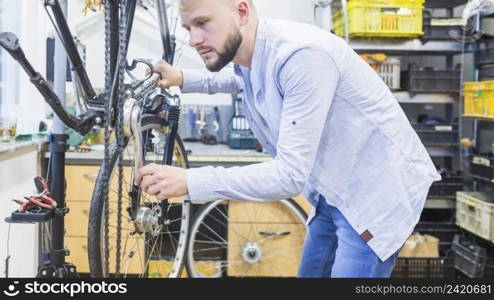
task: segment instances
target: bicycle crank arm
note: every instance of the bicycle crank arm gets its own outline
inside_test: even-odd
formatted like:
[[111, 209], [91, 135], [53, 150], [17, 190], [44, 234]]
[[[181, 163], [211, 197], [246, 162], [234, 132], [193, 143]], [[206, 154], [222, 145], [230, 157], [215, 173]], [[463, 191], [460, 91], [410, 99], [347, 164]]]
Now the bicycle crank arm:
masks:
[[21, 66], [25, 71], [29, 77], [32, 84], [36, 87], [47, 103], [66, 126], [73, 129], [82, 135], [87, 134], [97, 122], [98, 117], [101, 117], [100, 113], [93, 111], [88, 111], [78, 117], [72, 115], [66, 111], [61, 101], [48, 84], [41, 74], [36, 71], [27, 59], [22, 49], [19, 44], [19, 41], [16, 35], [10, 32], [4, 32], [0, 34], [0, 46], [4, 48]]

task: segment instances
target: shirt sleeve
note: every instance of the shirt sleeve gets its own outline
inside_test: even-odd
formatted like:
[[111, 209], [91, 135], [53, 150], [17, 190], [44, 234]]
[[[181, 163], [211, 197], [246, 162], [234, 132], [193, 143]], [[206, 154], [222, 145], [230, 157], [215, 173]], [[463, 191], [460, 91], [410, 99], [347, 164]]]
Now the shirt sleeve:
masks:
[[184, 93], [206, 93], [210, 94], [221, 93], [226, 93], [237, 94], [242, 92], [242, 81], [240, 77], [235, 74], [233, 68], [226, 68], [218, 72], [210, 72], [206, 70], [194, 70], [186, 69], [182, 70], [183, 78], [183, 83], [181, 91]]
[[195, 202], [205, 202], [220, 199], [264, 201], [273, 201], [295, 196], [301, 193], [314, 164], [322, 133], [335, 92], [340, 75], [339, 71], [334, 61], [324, 49], [315, 47], [301, 49], [293, 53], [277, 71], [277, 79], [283, 93], [283, 103], [277, 150], [277, 155], [272, 161], [240, 167], [229, 168], [209, 166], [187, 170], [187, 179], [190, 201]]

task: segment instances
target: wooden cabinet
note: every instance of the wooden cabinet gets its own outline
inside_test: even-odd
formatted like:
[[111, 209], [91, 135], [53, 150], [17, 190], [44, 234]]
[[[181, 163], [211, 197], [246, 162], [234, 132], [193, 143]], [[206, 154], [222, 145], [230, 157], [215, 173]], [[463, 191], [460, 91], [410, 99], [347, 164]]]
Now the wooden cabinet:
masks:
[[[232, 265], [227, 269], [230, 276], [295, 276], [297, 270], [305, 235], [305, 225], [293, 216], [281, 202], [230, 202], [228, 214], [230, 221], [228, 228], [228, 259], [237, 260], [241, 258], [247, 236], [253, 241], [257, 241], [263, 253], [263, 260], [253, 265], [244, 262]], [[65, 244], [70, 249], [70, 255], [66, 260], [75, 264], [79, 273], [89, 273], [87, 237], [90, 203], [99, 168], [99, 166], [67, 165], [66, 170], [67, 189], [66, 201], [70, 211], [65, 220], [66, 234]], [[151, 277], [160, 277], [167, 273], [171, 267], [172, 261], [152, 261], [148, 264], [148, 270]], [[110, 186], [110, 222], [114, 224], [116, 215], [113, 211], [116, 207], [116, 197], [117, 183], [115, 179]], [[123, 258], [121, 272], [132, 274], [141, 272], [142, 264], [137, 264], [137, 260], [133, 258], [134, 265], [126, 266]], [[293, 199], [308, 215], [311, 209], [310, 203], [301, 195]], [[214, 267], [215, 262], [206, 262], [201, 262], [201, 267], [212, 275], [217, 273], [219, 269]], [[136, 253], [143, 253], [143, 239], [130, 241]], [[131, 167], [124, 167], [124, 175], [128, 183], [131, 176]], [[110, 269], [114, 268], [114, 249], [110, 246]], [[278, 236], [267, 236], [262, 234], [284, 231], [290, 233]], [[132, 228], [128, 222], [124, 217], [123, 228]], [[181, 202], [183, 199], [170, 199], [170, 202]], [[114, 229], [110, 228], [110, 236], [114, 236]], [[124, 201], [124, 211], [128, 204]], [[128, 231], [124, 231], [122, 239], [126, 235]]]
[[[79, 273], [89, 273], [87, 240], [89, 216], [90, 203], [97, 175], [99, 170], [99, 166], [91, 166], [69, 165], [66, 169], [67, 190], [66, 197], [67, 206], [70, 210], [65, 221], [65, 244], [70, 251], [70, 255], [65, 259], [75, 264]], [[122, 253], [121, 272], [131, 274], [142, 273], [143, 263], [141, 263], [135, 258], [126, 260], [126, 256], [133, 255], [140, 255], [142, 258], [144, 254], [144, 240], [138, 236], [134, 237], [128, 237], [131, 226], [125, 217], [125, 212], [122, 219], [122, 225], [124, 229], [122, 233], [122, 240], [127, 239], [127, 248], [122, 248]], [[116, 224], [116, 215], [115, 211], [117, 206], [116, 199], [117, 182], [112, 182], [110, 189], [110, 224]], [[110, 227], [110, 270], [114, 270], [115, 258], [114, 259], [115, 247], [115, 227]], [[130, 168], [124, 168], [124, 174], [126, 179], [130, 179]], [[125, 200], [122, 204], [124, 213], [128, 204]]]

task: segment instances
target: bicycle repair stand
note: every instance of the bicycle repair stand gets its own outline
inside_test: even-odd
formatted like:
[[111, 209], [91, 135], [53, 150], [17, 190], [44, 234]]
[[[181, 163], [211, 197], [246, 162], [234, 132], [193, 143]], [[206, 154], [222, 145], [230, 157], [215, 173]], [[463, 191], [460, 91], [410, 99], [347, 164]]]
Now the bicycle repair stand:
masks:
[[[50, 178], [47, 178], [50, 188], [52, 197], [57, 203], [57, 209], [41, 209], [31, 213], [22, 213], [18, 211], [12, 213], [11, 217], [6, 219], [7, 222], [14, 223], [38, 223], [51, 220], [51, 248], [45, 261], [38, 268], [37, 278], [63, 278], [78, 277], [75, 265], [71, 263], [65, 262], [65, 257], [70, 254], [69, 250], [64, 247], [64, 217], [69, 212], [65, 205], [65, 154], [67, 146], [68, 135], [65, 134], [65, 125], [55, 114], [53, 122], [53, 128], [52, 133], [49, 138], [50, 145], [49, 149], [51, 154], [49, 169]], [[67, 56], [64, 52], [63, 45], [58, 36], [56, 36], [55, 55], [54, 88], [60, 99], [65, 99], [66, 69]], [[60, 6], [66, 16], [67, 14], [67, 1], [62, 1]]]

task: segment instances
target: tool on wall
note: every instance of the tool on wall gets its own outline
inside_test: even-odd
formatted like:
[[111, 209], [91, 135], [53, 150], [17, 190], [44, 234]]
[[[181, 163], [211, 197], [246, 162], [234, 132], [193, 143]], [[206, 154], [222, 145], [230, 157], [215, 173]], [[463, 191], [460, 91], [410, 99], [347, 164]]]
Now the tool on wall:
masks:
[[256, 149], [257, 140], [252, 132], [248, 123], [243, 113], [242, 106], [242, 99], [237, 95], [232, 96], [234, 110], [234, 114], [232, 118], [229, 123], [229, 132], [227, 138], [227, 143], [230, 148], [237, 149]]

